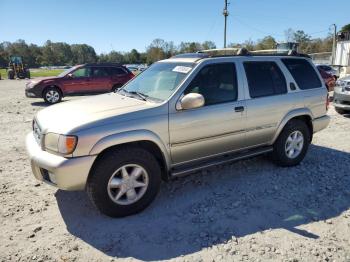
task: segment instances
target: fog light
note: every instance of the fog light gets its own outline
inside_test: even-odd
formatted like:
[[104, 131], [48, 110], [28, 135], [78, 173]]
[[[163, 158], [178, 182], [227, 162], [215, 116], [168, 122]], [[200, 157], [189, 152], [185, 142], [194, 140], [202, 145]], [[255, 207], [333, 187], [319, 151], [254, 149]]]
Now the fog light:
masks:
[[30, 97], [35, 97], [35, 94], [33, 93], [27, 92], [27, 96]]
[[57, 184], [55, 174], [54, 174], [50, 172], [48, 172], [50, 180], [53, 184]]

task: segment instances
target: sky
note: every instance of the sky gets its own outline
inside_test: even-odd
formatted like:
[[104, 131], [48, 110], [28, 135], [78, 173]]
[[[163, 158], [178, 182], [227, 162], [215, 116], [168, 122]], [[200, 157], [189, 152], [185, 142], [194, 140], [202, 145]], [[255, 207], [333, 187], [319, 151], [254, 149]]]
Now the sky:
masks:
[[[0, 35], [0, 42], [23, 39], [28, 43], [43, 45], [48, 39], [54, 42], [66, 42], [70, 44], [83, 43], [91, 45], [98, 54], [113, 51], [129, 51], [134, 48], [143, 52], [155, 37], [178, 44], [182, 41], [195, 41], [202, 42], [208, 40], [215, 42], [218, 47], [223, 47], [223, 35], [224, 19], [222, 13], [224, 5], [224, 0], [58, 0], [0, 0], [0, 15], [2, 23], [2, 29]], [[296, 30], [302, 30], [314, 37], [325, 37], [329, 32], [331, 24], [335, 24], [340, 28], [344, 25], [350, 23], [350, 0], [229, 0], [229, 10], [227, 38], [227, 42], [239, 43], [249, 39], [254, 40], [260, 39], [267, 35], [271, 35], [281, 42], [285, 40], [285, 31], [289, 28]]]

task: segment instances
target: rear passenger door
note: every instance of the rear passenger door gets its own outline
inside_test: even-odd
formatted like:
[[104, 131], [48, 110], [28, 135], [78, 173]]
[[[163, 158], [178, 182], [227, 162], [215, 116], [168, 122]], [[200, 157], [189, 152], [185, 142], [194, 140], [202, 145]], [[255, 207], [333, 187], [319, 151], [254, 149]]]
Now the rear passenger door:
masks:
[[133, 77], [133, 74], [128, 72], [127, 70], [121, 67], [110, 67], [109, 70], [111, 78], [112, 85], [115, 86], [121, 87]]
[[242, 66], [246, 76], [246, 90], [249, 92], [246, 94], [247, 100], [247, 112], [246, 135], [247, 147], [253, 147], [267, 144], [271, 142], [277, 129], [278, 125], [282, 119], [294, 106], [294, 100], [288, 92], [287, 82], [283, 71], [281, 62], [277, 59], [264, 61], [251, 59], [243, 62]]
[[90, 91], [93, 92], [103, 92], [110, 91], [112, 87], [111, 84], [111, 78], [108, 71], [108, 68], [104, 67], [92, 67], [91, 72]]

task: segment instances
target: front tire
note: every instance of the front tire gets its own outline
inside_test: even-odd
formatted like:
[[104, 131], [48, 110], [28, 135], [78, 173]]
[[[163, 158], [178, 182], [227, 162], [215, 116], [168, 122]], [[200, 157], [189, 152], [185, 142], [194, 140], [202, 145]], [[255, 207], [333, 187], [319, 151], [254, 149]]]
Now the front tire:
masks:
[[14, 71], [13, 70], [9, 70], [8, 73], [8, 79], [13, 80], [14, 78]]
[[273, 151], [272, 155], [274, 162], [278, 165], [285, 167], [295, 166], [299, 164], [304, 158], [308, 149], [311, 140], [310, 138], [311, 136], [309, 128], [305, 122], [301, 120], [296, 119], [288, 122], [284, 128], [276, 141], [273, 146]]
[[46, 103], [50, 104], [54, 104], [59, 103], [62, 99], [62, 94], [60, 90], [58, 88], [54, 87], [49, 87], [45, 89], [43, 93], [43, 99], [44, 99]]
[[131, 148], [123, 147], [110, 152], [100, 158], [93, 168], [87, 183], [86, 191], [90, 199], [100, 212], [111, 217], [123, 217], [138, 213], [146, 208], [155, 198], [159, 191], [161, 180], [161, 170], [158, 162], [152, 154], [141, 148]]

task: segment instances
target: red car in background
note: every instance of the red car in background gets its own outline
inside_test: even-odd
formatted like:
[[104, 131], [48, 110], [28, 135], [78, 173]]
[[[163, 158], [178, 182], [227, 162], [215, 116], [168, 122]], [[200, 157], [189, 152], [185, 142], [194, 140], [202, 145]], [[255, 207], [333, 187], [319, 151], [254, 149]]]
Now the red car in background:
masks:
[[335, 77], [329, 73], [328, 73], [324, 70], [318, 67], [317, 67], [325, 83], [328, 90], [328, 92], [334, 91], [334, 89], [336, 82], [336, 77]]
[[25, 95], [30, 98], [43, 98], [48, 104], [54, 104], [61, 101], [62, 97], [72, 95], [80, 95], [102, 93], [111, 92], [116, 90], [123, 86], [127, 82], [134, 77], [134, 74], [125, 67], [119, 64], [111, 63], [97, 63], [93, 64], [89, 64], [79, 65], [65, 71], [56, 77], [34, 79], [26, 83]]

